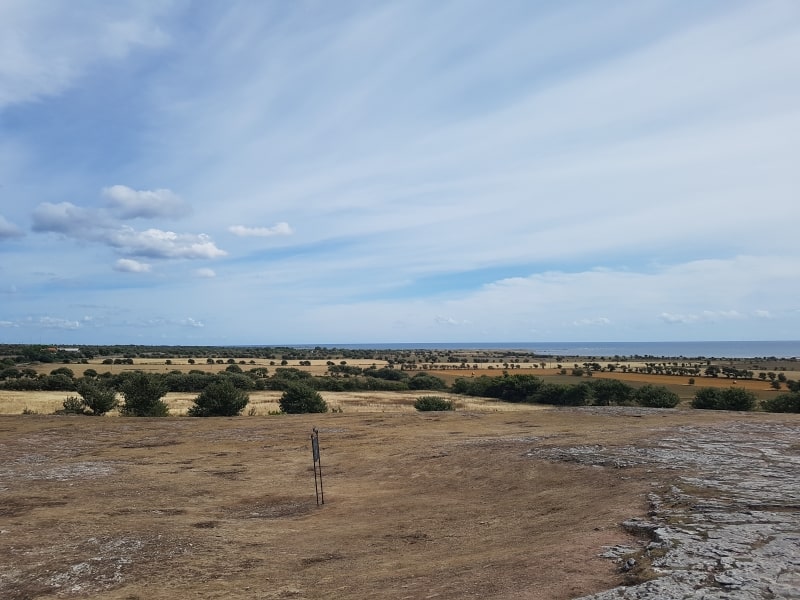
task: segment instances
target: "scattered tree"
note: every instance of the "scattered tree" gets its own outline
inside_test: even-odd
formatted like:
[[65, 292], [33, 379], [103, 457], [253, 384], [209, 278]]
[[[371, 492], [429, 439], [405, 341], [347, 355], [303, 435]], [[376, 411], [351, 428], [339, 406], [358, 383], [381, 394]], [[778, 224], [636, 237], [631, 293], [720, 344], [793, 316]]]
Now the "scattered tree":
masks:
[[167, 393], [167, 388], [161, 378], [141, 372], [134, 372], [124, 378], [119, 388], [125, 400], [120, 412], [125, 416], [150, 417], [163, 417], [168, 415], [168, 407], [162, 398]]
[[91, 383], [88, 381], [83, 381], [78, 385], [77, 390], [81, 397], [82, 404], [89, 412], [92, 416], [101, 416], [117, 407], [118, 403], [115, 390], [97, 383]]
[[328, 407], [326, 402], [318, 392], [309, 386], [297, 383], [292, 383], [286, 389], [280, 399], [279, 403], [281, 411], [288, 414], [313, 413], [323, 413], [328, 411]]
[[234, 386], [232, 382], [226, 379], [210, 385], [203, 390], [194, 400], [194, 405], [188, 409], [189, 416], [203, 417], [222, 416], [239, 416], [249, 401], [249, 394]]

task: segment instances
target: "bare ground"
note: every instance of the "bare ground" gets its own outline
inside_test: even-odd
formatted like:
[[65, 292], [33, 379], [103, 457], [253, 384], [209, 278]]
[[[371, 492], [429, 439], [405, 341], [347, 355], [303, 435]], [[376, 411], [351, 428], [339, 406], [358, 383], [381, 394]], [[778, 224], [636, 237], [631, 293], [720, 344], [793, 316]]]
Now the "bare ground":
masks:
[[[530, 450], [592, 444], [647, 447], [655, 437], [687, 424], [779, 420], [775, 415], [663, 411], [631, 416], [590, 411], [532, 410], [497, 412], [491, 406], [452, 413], [356, 412], [311, 416], [245, 417], [226, 419], [154, 419], [30, 416], [0, 416], [0, 597], [6, 599], [61, 598], [155, 599], [164, 598], [570, 598], [617, 586], [624, 579], [612, 562], [598, 557], [604, 546], [631, 542], [620, 522], [647, 512], [647, 492], [668, 486], [676, 474], [635, 467], [621, 469], [533, 458]], [[309, 442], [312, 425], [320, 428], [326, 505], [316, 506]]]

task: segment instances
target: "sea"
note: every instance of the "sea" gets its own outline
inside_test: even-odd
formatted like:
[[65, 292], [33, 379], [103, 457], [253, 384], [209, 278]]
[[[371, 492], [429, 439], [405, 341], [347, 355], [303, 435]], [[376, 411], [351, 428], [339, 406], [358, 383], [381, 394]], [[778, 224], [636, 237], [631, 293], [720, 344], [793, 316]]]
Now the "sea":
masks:
[[[388, 350], [516, 350], [551, 356], [613, 357], [718, 358], [780, 358], [787, 359], [800, 357], [800, 341], [690, 341], [650, 342], [530, 342], [414, 343], [358, 344], [323, 344], [327, 348]], [[293, 347], [314, 348], [313, 344]]]

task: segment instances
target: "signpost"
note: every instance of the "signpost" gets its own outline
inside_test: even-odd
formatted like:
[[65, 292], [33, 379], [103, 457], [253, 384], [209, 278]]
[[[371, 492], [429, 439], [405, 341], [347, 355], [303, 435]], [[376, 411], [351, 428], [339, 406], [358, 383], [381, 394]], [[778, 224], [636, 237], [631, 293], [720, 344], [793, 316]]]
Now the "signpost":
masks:
[[315, 426], [312, 430], [311, 439], [315, 487], [317, 505], [324, 504], [324, 495], [322, 481], [322, 469], [320, 457], [319, 432]]

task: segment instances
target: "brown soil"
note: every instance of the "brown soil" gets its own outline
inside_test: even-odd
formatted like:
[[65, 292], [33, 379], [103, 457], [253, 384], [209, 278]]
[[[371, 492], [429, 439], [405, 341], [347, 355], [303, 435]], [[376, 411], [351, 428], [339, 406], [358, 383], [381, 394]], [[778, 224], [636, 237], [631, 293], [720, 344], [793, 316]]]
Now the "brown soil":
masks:
[[[527, 455], [531, 447], [578, 444], [647, 445], [649, 433], [682, 424], [743, 418], [741, 414], [679, 411], [654, 412], [639, 417], [604, 415], [599, 411], [523, 410], [496, 412], [489, 406], [451, 413], [359, 412], [310, 416], [244, 417], [225, 419], [155, 419], [30, 416], [0, 416], [0, 597], [7, 599], [56, 598], [154, 599], [169, 598], [444, 598], [565, 599], [612, 587], [622, 581], [612, 562], [597, 557], [604, 546], [631, 541], [618, 523], [646, 512], [645, 493], [654, 487], [670, 484], [645, 470], [602, 468], [537, 460]], [[320, 427], [325, 506], [316, 506], [309, 438], [312, 426]], [[749, 419], [772, 420], [774, 415], [747, 415]]]

